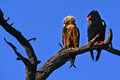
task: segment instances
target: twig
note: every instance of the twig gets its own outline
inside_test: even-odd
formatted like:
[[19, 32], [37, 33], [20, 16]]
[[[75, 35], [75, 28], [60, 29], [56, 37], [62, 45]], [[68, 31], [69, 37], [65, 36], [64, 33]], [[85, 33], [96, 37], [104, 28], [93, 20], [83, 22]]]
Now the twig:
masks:
[[[44, 80], [56, 69], [60, 67], [66, 63], [66, 60], [67, 62], [70, 56], [70, 54], [72, 54], [77, 55], [82, 54], [91, 50], [91, 49], [94, 50], [99, 48], [104, 49], [116, 55], [120, 55], [120, 51], [119, 51], [108, 46], [107, 46], [112, 40], [112, 36], [111, 38], [112, 34], [112, 31], [110, 30], [108, 34], [108, 37], [104, 44], [102, 43], [98, 45], [92, 45], [94, 44], [94, 40], [98, 37], [99, 37], [99, 34], [94, 37], [90, 42], [79, 48], [67, 49], [62, 49], [59, 51], [46, 62], [39, 70], [36, 74], [36, 79], [39, 80]], [[40, 70], [41, 73], [39, 73]]]
[[36, 39], [37, 38], [32, 38], [27, 41], [29, 41], [33, 40], [34, 42]]
[[[33, 49], [29, 42], [29, 40], [25, 39], [23, 35], [18, 31], [9, 25], [6, 20], [5, 21], [3, 17], [3, 13], [0, 8], [0, 25], [9, 33], [14, 36], [25, 49], [28, 56], [28, 61], [24, 62], [26, 66], [26, 80], [45, 80], [52, 72], [66, 63], [70, 57], [71, 54], [77, 55], [82, 54], [91, 50], [94, 50], [99, 48], [102, 49], [109, 51], [109, 52], [114, 54], [120, 56], [120, 51], [113, 48], [112, 45], [112, 39], [113, 35], [112, 34], [112, 30], [109, 31], [107, 40], [103, 43], [100, 43], [96, 45], [93, 45], [95, 41], [94, 41], [98, 36], [99, 38], [99, 34], [89, 42], [83, 46], [78, 48], [67, 49], [63, 48], [61, 44], [59, 42], [59, 44], [61, 48], [61, 50], [59, 51], [46, 62], [38, 71], [36, 71], [38, 63], [40, 63], [40, 61], [38, 61]], [[19, 52], [18, 53], [16, 49], [17, 49], [14, 45], [9, 42], [5, 40], [13, 49], [18, 57], [20, 57], [16, 59], [21, 59], [22, 61], [27, 58], [24, 58]]]
[[[24, 47], [28, 57], [29, 63], [25, 63], [26, 65], [26, 80], [35, 80], [35, 75], [37, 68], [38, 63], [40, 63], [40, 61], [38, 61], [35, 53], [30, 43], [29, 42], [19, 31], [14, 28], [13, 28], [11, 24], [9, 25], [5, 19], [3, 17], [4, 14], [3, 13], [0, 8], [0, 24], [6, 31], [17, 39], [20, 44]], [[16, 51], [15, 46], [14, 46], [8, 42], [9, 45], [13, 48], [16, 53], [20, 58], [16, 58], [19, 59], [23, 59], [23, 60], [27, 58], [22, 58], [23, 56]]]
[[15, 53], [18, 57], [17, 60], [22, 60], [25, 65], [28, 65], [26, 64], [30, 63], [28, 59], [23, 57], [17, 50], [17, 49], [13, 44], [9, 42], [4, 38], [5, 42], [10, 46], [11, 46]]
[[62, 47], [61, 43], [59, 43], [60, 48], [63, 49], [63, 45]]

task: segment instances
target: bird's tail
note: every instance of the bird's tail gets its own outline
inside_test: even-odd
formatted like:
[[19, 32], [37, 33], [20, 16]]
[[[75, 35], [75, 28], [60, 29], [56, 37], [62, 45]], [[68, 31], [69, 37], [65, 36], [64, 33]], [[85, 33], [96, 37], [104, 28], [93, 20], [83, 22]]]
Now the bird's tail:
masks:
[[97, 49], [97, 52], [96, 61], [98, 61], [100, 57], [101, 49]]
[[91, 57], [94, 62], [94, 59], [93, 50], [90, 50]]
[[71, 64], [69, 67], [70, 69], [73, 65], [74, 68], [77, 68], [74, 64], [76, 56], [71, 55], [73, 56], [70, 58]]

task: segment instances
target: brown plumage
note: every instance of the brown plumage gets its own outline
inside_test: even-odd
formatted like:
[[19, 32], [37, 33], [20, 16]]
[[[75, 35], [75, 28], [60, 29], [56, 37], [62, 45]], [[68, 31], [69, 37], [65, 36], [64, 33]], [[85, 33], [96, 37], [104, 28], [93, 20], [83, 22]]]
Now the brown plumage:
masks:
[[[94, 11], [92, 11], [88, 14], [87, 19], [89, 21], [88, 24], [88, 32], [87, 30], [88, 34], [88, 41], [92, 40], [97, 34], [101, 34], [100, 35], [95, 41], [97, 43], [102, 43], [104, 41], [105, 37], [105, 35], [106, 25], [104, 20], [102, 20], [98, 12], [99, 11], [92, 10]], [[97, 52], [96, 61], [99, 59], [101, 51], [101, 49], [97, 49]], [[94, 60], [94, 57], [92, 49], [90, 52], [91, 54], [92, 60]]]
[[[75, 19], [71, 16], [67, 16], [64, 20], [64, 27], [62, 33], [62, 42], [64, 46], [64, 48], [68, 48], [66, 49], [70, 48], [74, 48], [79, 47], [79, 39], [80, 35], [79, 30], [76, 25], [75, 23]], [[70, 67], [74, 66], [76, 69], [76, 66], [74, 64], [76, 55], [70, 55], [70, 59], [71, 63]]]

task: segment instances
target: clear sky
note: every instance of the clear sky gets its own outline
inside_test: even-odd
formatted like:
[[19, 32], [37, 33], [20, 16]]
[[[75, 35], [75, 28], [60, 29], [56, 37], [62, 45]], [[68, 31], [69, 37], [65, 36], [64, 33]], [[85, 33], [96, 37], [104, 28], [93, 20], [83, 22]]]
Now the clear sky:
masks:
[[[52, 56], [60, 50], [58, 43], [63, 41], [62, 40], [62, 36], [63, 20], [66, 16], [70, 15], [75, 17], [77, 26], [80, 30], [80, 47], [88, 42], [87, 35], [87, 26], [88, 22], [86, 19], [89, 12], [93, 10], [98, 10], [101, 16], [105, 21], [107, 25], [106, 32], [106, 37], [110, 27], [113, 31], [113, 47], [117, 49], [120, 49], [120, 31], [119, 27], [120, 23], [120, 0], [0, 0], [0, 7], [4, 13], [4, 18], [10, 17], [10, 19], [8, 23], [14, 22], [13, 27], [20, 31], [27, 39], [35, 37], [38, 39], [35, 42], [33, 41], [30, 42], [34, 49], [38, 59], [42, 61], [40, 65], [39, 63], [38, 69]], [[115, 55], [103, 50], [101, 54], [100, 58], [98, 62], [93, 62], [90, 56], [90, 53], [88, 52], [84, 54], [80, 55], [77, 56], [75, 64], [77, 67], [77, 69], [73, 68], [73, 67], [69, 69], [70, 63], [71, 62], [66, 62], [63, 66], [53, 72], [47, 79], [48, 80], [120, 80], [120, 56]], [[27, 57], [23, 47], [22, 47], [14, 37], [9, 34], [0, 26], [0, 62], [1, 60], [0, 67], [0, 76], [1, 80], [24, 80], [25, 78], [25, 69], [24, 65], [21, 61], [17, 61], [16, 59], [17, 57], [14, 53], [14, 52], [9, 45], [7, 45], [3, 39], [4, 37], [18, 48], [18, 50], [23, 56]], [[96, 56], [96, 51], [95, 54]]]

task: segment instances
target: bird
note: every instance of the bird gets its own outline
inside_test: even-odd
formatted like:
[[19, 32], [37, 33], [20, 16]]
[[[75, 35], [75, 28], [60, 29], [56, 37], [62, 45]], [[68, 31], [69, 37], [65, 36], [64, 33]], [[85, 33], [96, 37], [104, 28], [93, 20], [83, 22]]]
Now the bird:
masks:
[[[104, 20], [102, 19], [101, 19], [100, 15], [97, 10], [93, 10], [88, 14], [87, 18], [88, 22], [87, 34], [88, 32], [88, 41], [92, 40], [97, 34], [100, 34], [98, 38], [96, 39], [95, 40], [95, 44], [93, 45], [96, 45], [98, 43], [103, 43], [105, 39], [105, 38], [106, 24]], [[102, 49], [97, 49], [97, 52], [96, 61], [98, 61], [100, 56], [101, 50]], [[93, 50], [90, 50], [91, 57], [94, 62], [94, 57]]]
[[[73, 48], [78, 48], [79, 46], [79, 41], [80, 33], [78, 27], [76, 26], [75, 19], [73, 16], [69, 16], [65, 17], [63, 22], [64, 26], [62, 32], [62, 42], [64, 46], [64, 48], [68, 49]], [[76, 66], [74, 64], [76, 56], [77, 55], [71, 54], [70, 57], [70, 59], [69, 59], [71, 63], [72, 64], [68, 67], [71, 68], [72, 66], [76, 68]]]

